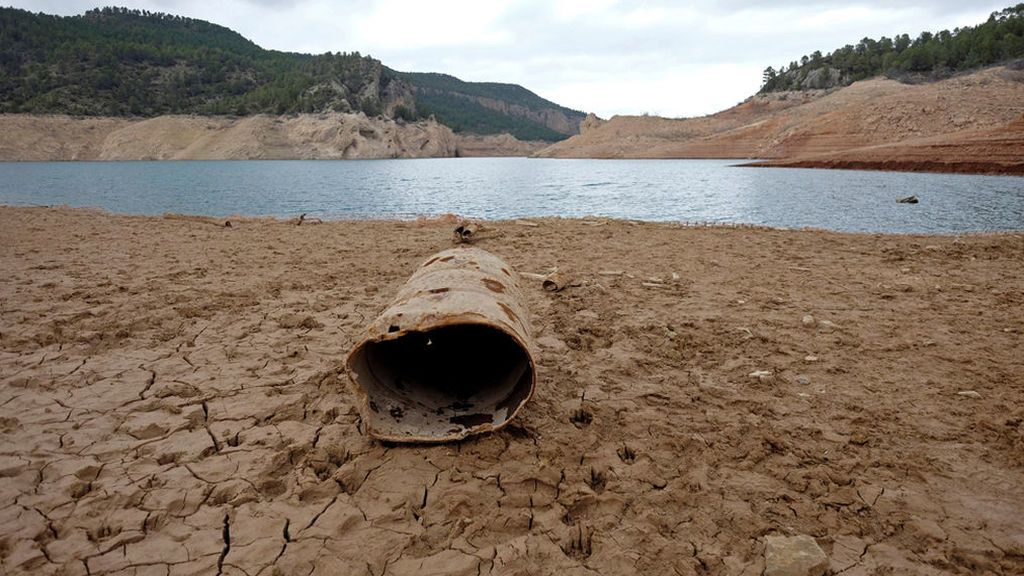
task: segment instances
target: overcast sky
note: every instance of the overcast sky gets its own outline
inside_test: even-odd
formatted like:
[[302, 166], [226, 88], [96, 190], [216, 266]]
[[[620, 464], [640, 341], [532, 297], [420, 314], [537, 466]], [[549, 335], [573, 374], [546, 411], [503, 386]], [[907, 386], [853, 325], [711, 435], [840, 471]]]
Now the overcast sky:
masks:
[[[916, 1], [819, 1], [785, 0], [770, 3], [738, 0], [689, 2], [590, 0], [160, 0], [104, 0], [108, 3], [199, 18], [232, 28], [265, 48], [300, 52], [355, 51], [372, 55], [398, 71], [442, 71], [470, 81], [516, 82], [560, 104], [603, 116], [647, 113], [673, 117], [708, 114], [732, 106], [757, 91], [764, 67], [785, 65], [815, 50], [828, 51], [863, 38], [948, 29], [980, 23], [991, 13], [1014, 3], [967, 0]], [[56, 14], [77, 14], [97, 5], [97, 1], [42, 0], [12, 2], [16, 7]]]

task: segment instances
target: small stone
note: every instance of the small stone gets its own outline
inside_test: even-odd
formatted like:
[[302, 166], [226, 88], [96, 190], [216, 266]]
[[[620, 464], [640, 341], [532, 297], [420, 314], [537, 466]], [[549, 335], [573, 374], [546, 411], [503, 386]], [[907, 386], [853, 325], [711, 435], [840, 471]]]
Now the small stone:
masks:
[[815, 319], [812, 315], [808, 314], [803, 316], [801, 321], [804, 326], [809, 327], [815, 325]]
[[749, 377], [764, 380], [772, 376], [772, 372], [765, 370], [757, 370], [749, 374]]
[[828, 334], [835, 332], [838, 328], [836, 324], [830, 321], [826, 320], [820, 320], [817, 325], [820, 332]]
[[805, 386], [810, 384], [811, 382], [810, 378], [804, 375], [798, 375], [796, 378], [797, 383]]
[[804, 361], [807, 362], [816, 362], [820, 359], [817, 356], [813, 355], [808, 355], [804, 357]]
[[976, 391], [972, 390], [968, 390], [964, 391], [961, 391], [957, 393], [960, 397], [961, 396], [974, 399], [980, 399], [982, 398], [981, 394]]
[[829, 564], [827, 557], [812, 537], [805, 535], [789, 537], [778, 535], [765, 536], [765, 565], [764, 576], [823, 576], [828, 568]]
[[850, 442], [856, 445], [864, 445], [868, 443], [868, 439], [865, 434], [858, 432], [854, 432], [850, 438]]

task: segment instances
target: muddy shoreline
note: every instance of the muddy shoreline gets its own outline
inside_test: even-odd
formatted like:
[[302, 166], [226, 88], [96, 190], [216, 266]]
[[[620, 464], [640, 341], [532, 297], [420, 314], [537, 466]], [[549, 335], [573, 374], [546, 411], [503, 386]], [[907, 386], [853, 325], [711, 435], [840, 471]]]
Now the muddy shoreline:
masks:
[[1000, 163], [945, 161], [883, 160], [879, 161], [863, 160], [798, 160], [779, 159], [741, 164], [736, 166], [753, 168], [764, 167], [798, 168], [908, 172], [964, 174], [1014, 176], [1024, 176], [1024, 162], [1006, 164]]
[[399, 447], [368, 441], [340, 362], [418, 264], [451, 244], [451, 221], [342, 221], [319, 224], [247, 219], [121, 216], [90, 210], [0, 207], [0, 490], [0, 572], [7, 574], [540, 574], [762, 574], [766, 535], [813, 536], [836, 573], [1017, 574], [1024, 572], [1024, 348], [1024, 234], [920, 236], [700, 227], [604, 220], [541, 219], [487, 223], [476, 244], [499, 255], [520, 272], [541, 273], [556, 267], [577, 285], [552, 293], [522, 278], [539, 350], [537, 392], [516, 422], [499, 432], [450, 445]]

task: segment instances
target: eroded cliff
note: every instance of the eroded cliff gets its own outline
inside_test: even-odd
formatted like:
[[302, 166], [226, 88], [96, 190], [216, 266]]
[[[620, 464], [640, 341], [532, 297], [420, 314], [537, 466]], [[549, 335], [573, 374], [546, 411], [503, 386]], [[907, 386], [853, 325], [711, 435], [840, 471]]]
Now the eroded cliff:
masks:
[[431, 120], [410, 123], [380, 118], [369, 118], [362, 114], [325, 113], [288, 116], [261, 115], [238, 118], [190, 116], [163, 116], [147, 119], [103, 118], [80, 118], [58, 115], [0, 115], [0, 131], [6, 135], [0, 142], [0, 159], [17, 161], [76, 160], [297, 159], [343, 159], [449, 157], [456, 156], [456, 137], [448, 127]]

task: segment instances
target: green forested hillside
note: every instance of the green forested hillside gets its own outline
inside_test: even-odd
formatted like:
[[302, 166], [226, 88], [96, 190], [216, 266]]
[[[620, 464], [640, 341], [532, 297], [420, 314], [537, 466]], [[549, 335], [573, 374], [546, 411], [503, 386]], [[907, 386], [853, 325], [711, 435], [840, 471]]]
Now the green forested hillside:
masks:
[[[440, 92], [456, 92], [470, 97], [487, 98], [502, 101], [528, 108], [540, 108], [553, 105], [550, 101], [544, 99], [534, 93], [519, 85], [513, 84], [489, 82], [465, 82], [451, 75], [436, 73], [410, 73], [396, 72], [398, 76], [423, 89], [428, 89]], [[582, 114], [583, 113], [555, 105], [554, 106], [566, 113]]]
[[86, 115], [155, 115], [169, 113], [235, 114], [310, 112], [324, 110], [362, 110], [372, 114], [381, 111], [381, 93], [364, 93], [367, 83], [378, 81], [387, 86], [388, 78], [381, 78], [381, 63], [353, 52], [314, 56], [265, 50], [230, 30], [204, 21], [126, 9], [106, 8], [71, 17], [50, 16], [12, 9], [0, 9], [0, 112], [55, 112]]
[[483, 133], [509, 132], [521, 138], [561, 139], [576, 130], [556, 131], [529, 116], [543, 117], [547, 110], [566, 110], [516, 85], [473, 84], [446, 77], [460, 84], [462, 92], [485, 94], [500, 101], [498, 108], [522, 106], [523, 110], [497, 110], [453, 94], [415, 90], [414, 80], [432, 84], [432, 74], [399, 74], [384, 67], [379, 61], [356, 52], [313, 55], [266, 50], [232, 30], [204, 21], [166, 14], [120, 8], [105, 8], [66, 18], [10, 8], [0, 8], [0, 113], [64, 113], [76, 115], [147, 116], [176, 113], [215, 115], [281, 114], [306, 112], [353, 111], [411, 120], [431, 115], [455, 129]]
[[777, 70], [771, 67], [765, 70], [761, 92], [827, 88], [846, 85], [856, 81], [884, 74], [899, 78], [929, 78], [1024, 57], [1024, 3], [993, 13], [987, 21], [976, 26], [945, 30], [936, 33], [924, 32], [913, 40], [906, 33], [892, 38], [883, 37], [877, 40], [864, 38], [855, 46], [848, 45], [826, 55], [816, 52]]
[[484, 105], [507, 105], [523, 109], [522, 115], [533, 111], [543, 111], [550, 121], [552, 116], [568, 125], [577, 126], [584, 117], [584, 113], [557, 105], [518, 85], [486, 82], [478, 83], [466, 82], [450, 75], [434, 73], [412, 73], [396, 72], [397, 76], [414, 87], [417, 106], [422, 113], [435, 115], [455, 130], [480, 133], [510, 132], [521, 139], [536, 140], [557, 140], [565, 137], [569, 132], [557, 130], [542, 123], [538, 113], [530, 124], [514, 125], [521, 120], [514, 116]]

